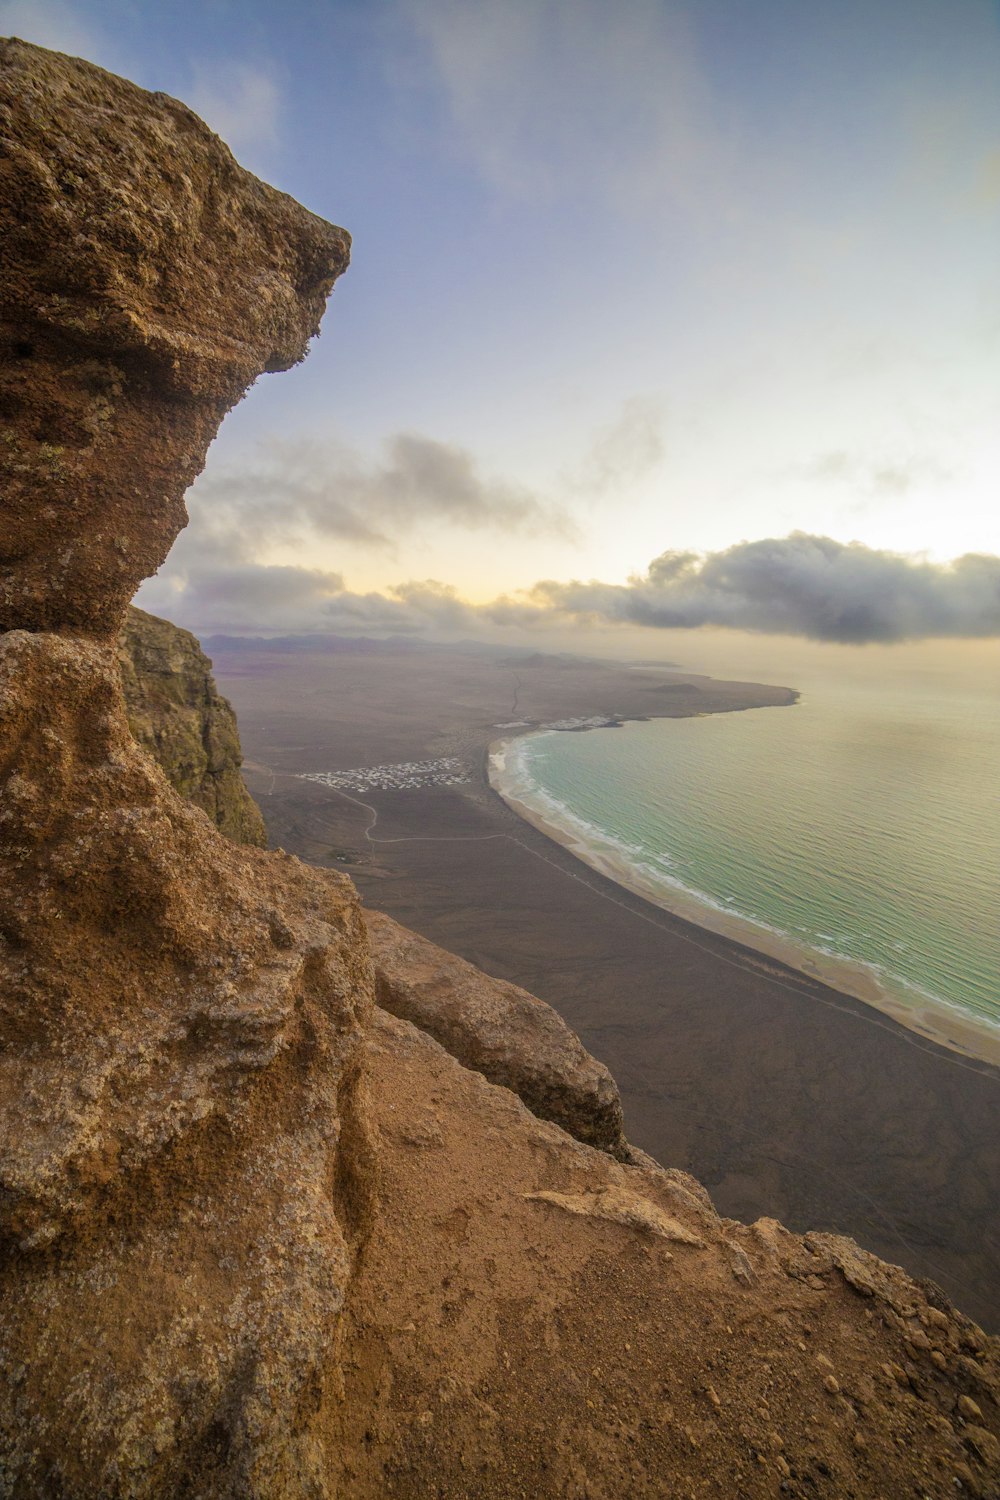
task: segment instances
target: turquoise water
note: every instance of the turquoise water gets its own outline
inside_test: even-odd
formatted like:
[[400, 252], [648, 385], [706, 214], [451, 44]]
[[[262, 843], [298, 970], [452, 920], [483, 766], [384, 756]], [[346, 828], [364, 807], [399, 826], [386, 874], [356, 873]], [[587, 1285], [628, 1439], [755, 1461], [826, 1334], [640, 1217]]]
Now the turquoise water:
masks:
[[755, 924], [743, 940], [753, 942], [753, 931], [799, 953], [802, 967], [829, 973], [831, 959], [915, 1014], [951, 1006], [980, 1022], [1000, 1027], [1000, 699], [992, 693], [828, 681], [806, 689], [796, 706], [641, 723], [581, 734], [541, 733], [508, 743], [494, 774], [498, 788], [564, 831], [582, 856], [671, 908], [702, 917], [707, 925], [729, 932], [728, 918]]

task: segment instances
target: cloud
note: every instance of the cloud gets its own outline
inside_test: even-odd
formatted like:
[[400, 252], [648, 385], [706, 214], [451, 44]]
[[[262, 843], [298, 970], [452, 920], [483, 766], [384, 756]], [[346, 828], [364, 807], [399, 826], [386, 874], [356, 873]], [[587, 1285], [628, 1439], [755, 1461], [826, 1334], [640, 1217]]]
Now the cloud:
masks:
[[388, 440], [381, 458], [367, 459], [348, 446], [332, 442], [301, 441], [294, 444], [274, 441], [260, 445], [254, 464], [210, 472], [193, 487], [189, 500], [198, 549], [206, 542], [239, 549], [240, 555], [270, 545], [300, 542], [309, 536], [340, 539], [376, 548], [391, 549], [401, 535], [433, 520], [462, 528], [574, 535], [574, 528], [562, 510], [545, 504], [524, 486], [481, 474], [473, 456], [461, 447], [416, 434], [399, 433]]
[[881, 497], [902, 495], [927, 484], [946, 484], [955, 478], [955, 472], [928, 455], [913, 455], [900, 459], [874, 459], [862, 458], [841, 450], [831, 450], [812, 460], [785, 470], [783, 476], [825, 484], [849, 487], [854, 491]]
[[[475, 632], [489, 621], [489, 607], [482, 609], [463, 601], [454, 589], [432, 580], [408, 583], [384, 592], [351, 592], [339, 573], [301, 567], [242, 562], [220, 566], [215, 558], [170, 576], [161, 575], [144, 583], [136, 601], [144, 608], [201, 632], [216, 629], [254, 634], [262, 631], [309, 632], [366, 635]], [[533, 614], [545, 613], [536, 606]]]
[[745, 542], [715, 553], [665, 552], [651, 563], [645, 575], [621, 584], [543, 581], [525, 593], [474, 606], [454, 588], [436, 581], [408, 582], [384, 592], [352, 593], [339, 573], [245, 562], [224, 564], [214, 555], [203, 556], [179, 575], [150, 580], [140, 593], [141, 604], [200, 630], [212, 628], [378, 634], [392, 633], [495, 634], [498, 629], [538, 630], [571, 622], [692, 630], [703, 626], [792, 635], [844, 644], [887, 643], [935, 637], [976, 638], [1000, 636], [1000, 557], [970, 553], [947, 565], [796, 532], [787, 538]]
[[597, 621], [675, 629], [712, 626], [801, 636], [816, 640], [854, 644], [946, 637], [978, 638], [1000, 635], [1000, 557], [970, 553], [949, 564], [937, 564], [826, 537], [795, 533], [787, 538], [745, 542], [715, 553], [666, 552], [652, 562], [645, 575], [618, 586], [598, 582], [540, 583], [531, 598], [563, 614]]
[[576, 494], [605, 495], [645, 476], [658, 465], [664, 453], [663, 431], [665, 415], [662, 403], [652, 398], [636, 395], [625, 400], [616, 420], [598, 432], [582, 462], [567, 473], [564, 480], [565, 488]]
[[512, 0], [500, 7], [470, 6], [462, 0], [408, 0], [403, 6], [426, 49], [451, 118], [453, 142], [492, 187], [517, 199], [547, 198], [582, 191], [629, 210], [659, 204], [666, 198], [704, 199], [710, 161], [717, 174], [722, 153], [690, 26], [683, 7], [660, 0], [631, 0], [627, 6], [609, 6], [605, 0]]
[[262, 67], [243, 62], [199, 62], [194, 67], [191, 81], [185, 93], [185, 101], [230, 147], [236, 156], [278, 144], [281, 100], [279, 87], [273, 75]]

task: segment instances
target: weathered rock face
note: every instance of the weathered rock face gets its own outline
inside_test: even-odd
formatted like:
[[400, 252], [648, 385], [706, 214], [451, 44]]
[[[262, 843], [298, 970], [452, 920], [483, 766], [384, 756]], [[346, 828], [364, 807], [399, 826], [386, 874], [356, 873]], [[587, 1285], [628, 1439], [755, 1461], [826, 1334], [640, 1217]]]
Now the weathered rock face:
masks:
[[[332, 1011], [321, 1028], [332, 1060], [351, 1050], [356, 994], [364, 995], [367, 958], [352, 888], [344, 878], [318, 876], [288, 856], [257, 860], [218, 837], [204, 819], [176, 796], [127, 731], [113, 647], [45, 634], [9, 632], [0, 638], [0, 692], [5, 709], [0, 737], [0, 774], [3, 778], [0, 860], [4, 890], [18, 893], [3, 909], [5, 1026], [0, 1095], [8, 1126], [0, 1135], [0, 1231], [25, 1248], [50, 1242], [76, 1213], [87, 1208], [122, 1166], [135, 1167], [242, 1094], [246, 1078], [266, 1069], [319, 1019], [307, 1015], [317, 996], [327, 996]], [[330, 1022], [339, 1007], [345, 1036]]]
[[[326, 1492], [327, 1454], [316, 1433], [328, 1417], [342, 1300], [368, 1212], [372, 1178], [360, 1085], [362, 1021], [371, 1003], [371, 960], [350, 882], [230, 842], [175, 793], [129, 732], [112, 634], [136, 581], [160, 560], [184, 516], [180, 498], [222, 413], [256, 374], [299, 358], [345, 249], [345, 237], [246, 175], [189, 111], [82, 64], [15, 43], [0, 43], [4, 142], [0, 171], [4, 243], [2, 558], [0, 677], [0, 1494], [23, 1496], [313, 1496]], [[240, 233], [240, 275], [224, 266]]]
[[462, 1064], [483, 1074], [491, 1082], [511, 1089], [537, 1117], [553, 1121], [581, 1141], [620, 1155], [627, 1153], [618, 1088], [607, 1069], [586, 1051], [579, 1039], [551, 1007], [513, 984], [487, 976], [470, 964], [400, 926], [383, 913], [364, 912], [372, 947], [378, 1005], [425, 1031]]
[[239, 775], [242, 758], [236, 716], [229, 702], [217, 692], [210, 664], [192, 633], [131, 606], [119, 642], [119, 658], [129, 726], [134, 737], [160, 765], [173, 788], [199, 808], [234, 842], [266, 848], [267, 837], [261, 812]]
[[186, 519], [182, 494], [199, 472], [222, 417], [261, 372], [286, 369], [302, 358], [333, 283], [348, 261], [350, 238], [241, 169], [226, 148], [186, 106], [164, 95], [152, 95], [91, 65], [9, 39], [0, 41], [1, 202], [3, 206], [3, 275], [0, 279], [0, 481], [4, 496], [4, 531], [0, 549], [0, 628], [71, 629], [110, 637], [140, 581], [157, 569]]
[[2, 822], [0, 826], [2, 1041], [0, 1068], [0, 1387], [14, 1394], [0, 1405], [0, 1494], [175, 1495], [196, 1478], [203, 1495], [311, 1494], [321, 1480], [312, 1432], [335, 1369], [336, 1326], [365, 1204], [353, 1176], [366, 1161], [358, 1090], [360, 1025], [371, 986], [359, 912], [347, 881], [319, 880], [296, 860], [233, 847], [174, 794], [128, 733], [111, 645], [12, 631], [0, 639]]

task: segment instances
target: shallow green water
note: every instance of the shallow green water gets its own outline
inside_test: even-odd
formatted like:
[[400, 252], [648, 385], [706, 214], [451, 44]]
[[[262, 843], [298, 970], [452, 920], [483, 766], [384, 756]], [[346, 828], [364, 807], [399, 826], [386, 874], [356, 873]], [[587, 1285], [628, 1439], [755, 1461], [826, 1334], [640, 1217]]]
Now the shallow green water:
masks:
[[667, 906], [682, 886], [712, 909], [751, 920], [788, 938], [801, 952], [830, 956], [859, 965], [895, 998], [923, 1006], [931, 999], [1000, 1025], [1000, 702], [993, 694], [825, 682], [807, 690], [796, 707], [642, 723], [582, 734], [544, 733], [517, 741], [507, 749], [504, 781], [515, 795], [563, 826], [595, 853], [624, 862], [658, 885]]

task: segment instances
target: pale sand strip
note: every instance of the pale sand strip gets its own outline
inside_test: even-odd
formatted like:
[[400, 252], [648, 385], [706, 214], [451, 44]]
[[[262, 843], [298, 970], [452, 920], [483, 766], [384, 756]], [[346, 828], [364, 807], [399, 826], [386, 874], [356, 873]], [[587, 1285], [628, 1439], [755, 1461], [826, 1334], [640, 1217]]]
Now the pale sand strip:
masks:
[[643, 875], [642, 870], [610, 852], [593, 847], [580, 833], [558, 822], [551, 812], [533, 805], [508, 783], [505, 762], [506, 749], [523, 736], [511, 736], [491, 743], [488, 750], [488, 773], [491, 786], [515, 814], [589, 867], [651, 904], [694, 925], [734, 941], [872, 1007], [918, 1035], [968, 1057], [1000, 1067], [1000, 1029], [964, 1016], [945, 1003], [910, 1003], [884, 989], [869, 970], [852, 962], [800, 947], [778, 933], [748, 919], [724, 912], [679, 887], [669, 887]]

